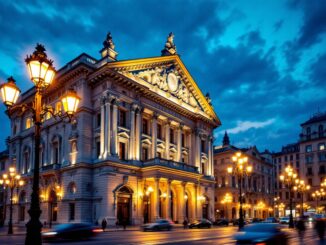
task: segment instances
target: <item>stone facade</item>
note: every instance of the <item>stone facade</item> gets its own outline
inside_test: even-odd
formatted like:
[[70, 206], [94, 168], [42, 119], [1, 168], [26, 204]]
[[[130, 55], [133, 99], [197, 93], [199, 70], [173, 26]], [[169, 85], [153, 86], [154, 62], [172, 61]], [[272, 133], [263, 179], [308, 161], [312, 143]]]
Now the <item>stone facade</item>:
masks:
[[[213, 130], [221, 124], [208, 99], [202, 93], [177, 54], [169, 54], [159, 57], [120, 61], [116, 60], [117, 56], [111, 35], [108, 35], [101, 53], [102, 57], [98, 60], [86, 54], [80, 55], [59, 70], [55, 80], [44, 97], [43, 103], [53, 108], [54, 113], [59, 113], [62, 109], [59, 98], [69, 88], [73, 87], [82, 99], [75, 120], [70, 124], [58, 121], [49, 114], [45, 115], [42, 129], [40, 193], [42, 214], [41, 221], [49, 223], [82, 222], [80, 221], [95, 222], [106, 218], [110, 226], [117, 221], [132, 224], [140, 224], [152, 221], [159, 217], [168, 218], [178, 222], [197, 219], [203, 217], [214, 220], [214, 193], [213, 156], [212, 136]], [[28, 112], [23, 113], [17, 111], [11, 116], [10, 158], [28, 184], [17, 195], [17, 203], [14, 208], [14, 221], [24, 223], [28, 220], [27, 212], [30, 200], [34, 156], [33, 151], [33, 122]], [[18, 103], [28, 103], [32, 101], [33, 89], [23, 93]], [[26, 212], [23, 220], [21, 212]]]
[[[244, 204], [243, 203], [244, 216], [246, 219], [251, 218], [265, 218], [273, 215], [274, 180], [274, 169], [270, 153], [266, 152], [260, 153], [255, 147], [245, 148], [239, 148], [229, 144], [227, 133], [223, 141], [223, 145], [217, 146], [214, 147], [214, 165], [216, 182], [215, 197], [215, 213], [217, 218], [221, 218], [234, 219], [239, 218], [239, 182], [236, 176], [230, 175], [227, 171], [228, 167], [232, 166], [232, 156], [237, 152], [241, 152], [243, 156], [248, 157], [248, 161], [254, 170], [249, 177], [245, 177], [245, 181], [243, 182]], [[222, 202], [227, 192], [231, 199], [226, 203]]]

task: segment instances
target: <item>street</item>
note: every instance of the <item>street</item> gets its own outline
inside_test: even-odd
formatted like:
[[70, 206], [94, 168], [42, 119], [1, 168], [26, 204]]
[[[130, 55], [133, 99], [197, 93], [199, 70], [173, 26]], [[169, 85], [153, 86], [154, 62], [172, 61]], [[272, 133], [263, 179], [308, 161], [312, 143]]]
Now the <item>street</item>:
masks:
[[[138, 230], [129, 230], [109, 231], [101, 233], [96, 237], [91, 240], [74, 242], [60, 242], [60, 244], [92, 244], [96, 245], [113, 244], [129, 245], [136, 244], [142, 244], [146, 245], [155, 244], [176, 244], [180, 245], [193, 244], [234, 244], [235, 242], [232, 238], [233, 234], [237, 231], [237, 227], [221, 227], [209, 229], [186, 229], [186, 230], [179, 228], [171, 231], [153, 232], [145, 232]], [[14, 245], [24, 244], [25, 235], [20, 234], [9, 236], [1, 233], [0, 240], [0, 244], [5, 245], [9, 244]], [[306, 232], [304, 240], [301, 244], [307, 244], [311, 245], [316, 244], [320, 244], [317, 237], [312, 229], [308, 228]], [[296, 231], [294, 230], [284, 229], [289, 235], [290, 239], [289, 244], [291, 245], [300, 244]], [[49, 244], [48, 242], [43, 244]]]

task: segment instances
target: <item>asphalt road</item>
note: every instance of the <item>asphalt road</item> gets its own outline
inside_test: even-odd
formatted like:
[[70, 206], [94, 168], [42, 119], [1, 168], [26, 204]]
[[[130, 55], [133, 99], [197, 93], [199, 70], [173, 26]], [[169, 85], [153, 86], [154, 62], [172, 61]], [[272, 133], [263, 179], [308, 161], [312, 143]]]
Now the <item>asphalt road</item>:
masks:
[[[91, 240], [74, 242], [70, 242], [50, 243], [53, 244], [82, 244], [105, 245], [109, 244], [124, 245], [135, 245], [174, 244], [178, 245], [199, 244], [220, 244], [222, 245], [235, 244], [235, 242], [232, 238], [233, 234], [237, 231], [237, 227], [224, 227], [208, 229], [176, 229], [171, 231], [151, 232], [144, 232], [136, 230], [132, 231], [113, 231], [101, 233], [96, 237]], [[313, 230], [308, 228], [305, 235], [304, 241], [299, 241], [297, 234], [295, 230], [287, 230], [290, 237], [289, 245], [303, 244], [308, 245], [315, 245], [325, 244], [319, 242]], [[19, 245], [24, 244], [24, 235], [15, 235], [13, 236], [0, 236], [0, 245]], [[49, 244], [48, 242], [43, 244]]]

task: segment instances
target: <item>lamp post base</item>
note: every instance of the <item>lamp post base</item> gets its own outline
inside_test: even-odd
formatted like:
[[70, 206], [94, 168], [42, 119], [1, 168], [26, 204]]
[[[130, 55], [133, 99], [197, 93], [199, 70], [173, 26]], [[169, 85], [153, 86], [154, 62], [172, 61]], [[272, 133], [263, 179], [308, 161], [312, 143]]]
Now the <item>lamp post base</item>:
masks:
[[38, 220], [31, 220], [26, 224], [27, 232], [25, 241], [25, 245], [38, 245], [42, 244], [42, 240], [41, 233], [42, 225], [40, 221]]

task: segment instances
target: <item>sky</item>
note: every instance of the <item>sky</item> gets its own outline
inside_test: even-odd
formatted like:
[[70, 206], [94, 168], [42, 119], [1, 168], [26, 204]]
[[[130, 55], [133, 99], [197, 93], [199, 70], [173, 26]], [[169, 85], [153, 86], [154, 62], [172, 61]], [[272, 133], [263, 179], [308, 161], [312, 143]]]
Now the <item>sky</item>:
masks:
[[[169, 32], [173, 32], [178, 54], [203, 92], [209, 92], [214, 108], [222, 123], [215, 131], [215, 145], [220, 145], [225, 131], [229, 133], [231, 143], [241, 148], [256, 145], [259, 150], [279, 151], [283, 145], [298, 141], [300, 130], [300, 124], [316, 113], [326, 111], [326, 95], [325, 91], [326, 65], [326, 2], [322, 0], [249, 0], [217, 1], [191, 0], [187, 1], [175, 0], [150, 0], [146, 1], [118, 0], [114, 1], [102, 0], [93, 1], [85, 0], [51, 0], [8, 1], [0, 0], [0, 83], [5, 82], [8, 77], [12, 75], [23, 92], [33, 86], [28, 77], [24, 58], [33, 51], [36, 43], [43, 43], [57, 70], [83, 52], [100, 59], [99, 51], [108, 31], [112, 33], [119, 60], [159, 56]], [[5, 114], [5, 107], [0, 104], [0, 150], [5, 148], [5, 140], [9, 135], [9, 121]]]

